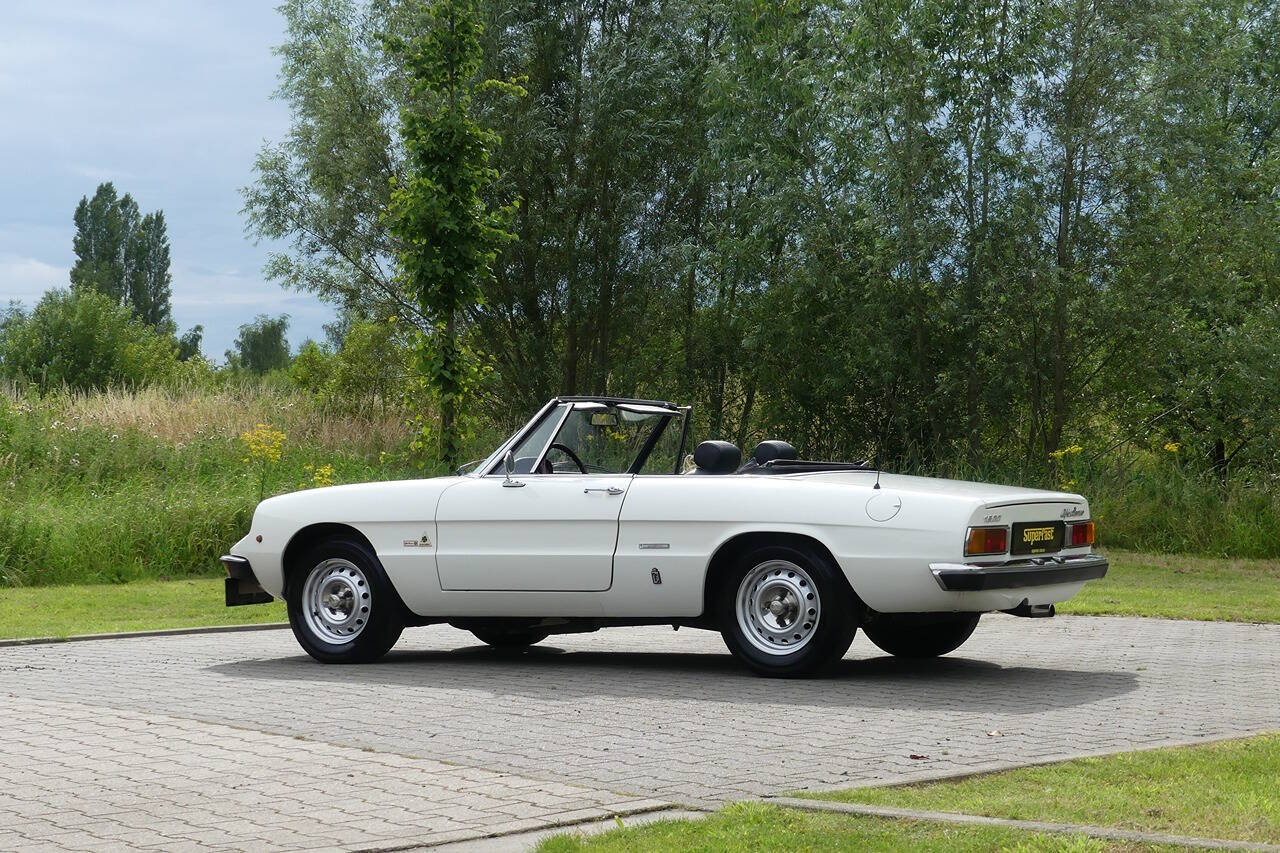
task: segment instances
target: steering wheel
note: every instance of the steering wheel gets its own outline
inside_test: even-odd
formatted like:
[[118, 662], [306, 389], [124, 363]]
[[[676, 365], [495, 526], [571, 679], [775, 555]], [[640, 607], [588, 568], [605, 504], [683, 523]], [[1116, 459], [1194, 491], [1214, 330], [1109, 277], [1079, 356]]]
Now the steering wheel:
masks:
[[571, 458], [571, 459], [579, 468], [581, 473], [587, 474], [587, 468], [573, 450], [563, 444], [557, 442], [550, 445], [549, 449], [556, 449], [561, 451]]

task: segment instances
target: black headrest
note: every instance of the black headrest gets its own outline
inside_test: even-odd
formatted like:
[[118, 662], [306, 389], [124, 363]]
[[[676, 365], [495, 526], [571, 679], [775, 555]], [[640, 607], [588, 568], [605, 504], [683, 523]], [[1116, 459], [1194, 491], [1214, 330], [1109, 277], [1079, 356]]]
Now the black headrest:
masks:
[[714, 440], [701, 442], [694, 450], [694, 461], [698, 468], [708, 473], [730, 473], [736, 471], [741, 461], [741, 450], [731, 442]]
[[762, 465], [775, 459], [794, 460], [798, 458], [798, 452], [790, 443], [780, 440], [767, 440], [759, 443], [753, 453], [753, 458], [756, 463]]

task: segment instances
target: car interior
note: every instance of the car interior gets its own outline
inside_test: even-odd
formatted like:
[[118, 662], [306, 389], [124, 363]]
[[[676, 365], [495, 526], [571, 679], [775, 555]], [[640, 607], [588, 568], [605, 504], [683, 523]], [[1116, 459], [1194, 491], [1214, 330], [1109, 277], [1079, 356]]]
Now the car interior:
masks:
[[779, 440], [768, 440], [760, 442], [753, 452], [750, 460], [743, 466], [741, 450], [731, 442], [720, 440], [709, 440], [701, 443], [696, 447], [693, 456], [695, 467], [690, 473], [703, 475], [747, 473], [775, 460], [796, 460], [798, 456], [797, 450], [787, 442]]
[[696, 475], [746, 474], [775, 474], [828, 471], [872, 470], [872, 466], [861, 463], [848, 463], [801, 460], [795, 447], [785, 441], [774, 439], [760, 442], [754, 450], [750, 459], [743, 465], [741, 450], [731, 442], [720, 440], [704, 441], [697, 446], [693, 454], [694, 469], [686, 473]]
[[512, 474], [622, 474], [683, 473], [687, 475], [773, 474], [870, 469], [866, 464], [800, 460], [796, 447], [778, 438], [759, 442], [744, 465], [742, 450], [732, 442], [721, 440], [701, 441], [682, 465], [680, 461], [687, 424], [669, 404], [653, 404], [642, 401], [604, 401], [568, 398], [559, 401], [520, 441], [512, 451]]

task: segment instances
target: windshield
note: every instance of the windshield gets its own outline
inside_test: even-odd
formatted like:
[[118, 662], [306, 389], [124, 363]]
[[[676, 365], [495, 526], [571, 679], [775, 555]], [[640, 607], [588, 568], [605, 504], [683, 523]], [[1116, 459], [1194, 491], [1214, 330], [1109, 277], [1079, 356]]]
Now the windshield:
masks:
[[656, 431], [665, 428], [671, 414], [630, 411], [624, 408], [599, 404], [589, 404], [574, 409], [565, 420], [548, 450], [540, 473], [598, 473], [611, 474], [634, 473], [650, 450], [650, 440], [657, 437]]
[[[566, 402], [550, 407], [511, 449], [517, 474], [670, 474], [675, 472], [681, 434], [679, 413], [656, 406], [625, 403]], [[500, 472], [501, 460], [490, 473]]]

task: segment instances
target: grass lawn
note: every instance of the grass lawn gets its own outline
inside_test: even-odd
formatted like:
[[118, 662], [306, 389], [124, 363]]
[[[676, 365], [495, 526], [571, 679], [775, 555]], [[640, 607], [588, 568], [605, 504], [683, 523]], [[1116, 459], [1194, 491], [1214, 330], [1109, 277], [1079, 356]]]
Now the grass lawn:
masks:
[[[955, 781], [818, 794], [800, 792], [810, 798], [1020, 819], [1088, 824], [1151, 832], [1270, 843], [1280, 842], [1280, 734], [1194, 747], [1145, 751], [1024, 769]], [[804, 812], [766, 804], [749, 803], [730, 806], [700, 821], [672, 820], [585, 836], [568, 833], [546, 840], [538, 853], [566, 853], [570, 851], [689, 850], [714, 851], [871, 850], [1152, 850], [1165, 848], [1062, 835], [1045, 835], [1007, 829]]]
[[888, 788], [859, 789], [826, 794], [801, 793], [812, 798], [1019, 819], [1070, 822], [1233, 840], [1280, 843], [1280, 733], [1201, 746], [1144, 751], [1015, 770], [954, 781]]
[[1107, 549], [1111, 564], [1107, 577], [1087, 584], [1079, 595], [1058, 607], [1059, 612], [1066, 614], [1099, 614], [1150, 616], [1185, 619], [1280, 623], [1280, 560], [1235, 559], [1153, 554]]
[[973, 827], [805, 812], [756, 803], [734, 804], [701, 820], [672, 820], [615, 830], [591, 837], [566, 833], [547, 839], [537, 849], [539, 853], [570, 853], [574, 851], [649, 851], [653, 850], [766, 852], [896, 850], [929, 851], [989, 851], [993, 850], [1068, 851], [1151, 850], [1160, 848], [1137, 845], [1118, 845], [1083, 837], [1051, 836], [997, 828]]
[[283, 603], [226, 608], [224, 604], [223, 580], [211, 578], [164, 582], [142, 581], [125, 584], [81, 585], [23, 588], [0, 588], [0, 638], [59, 637], [80, 634], [286, 621]]

